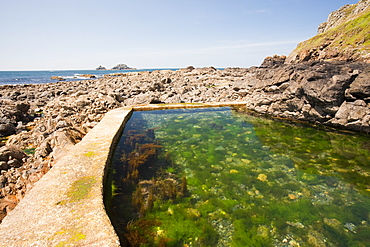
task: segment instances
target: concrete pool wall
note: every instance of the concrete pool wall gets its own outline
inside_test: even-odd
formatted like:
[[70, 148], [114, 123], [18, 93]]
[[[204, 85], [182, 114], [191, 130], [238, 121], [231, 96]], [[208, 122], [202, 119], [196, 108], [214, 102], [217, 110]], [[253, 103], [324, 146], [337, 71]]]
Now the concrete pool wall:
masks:
[[44, 175], [26, 195], [13, 211], [8, 214], [0, 225], [0, 246], [39, 246], [120, 246], [119, 240], [109, 218], [106, 213], [103, 201], [104, 182], [112, 153], [125, 125], [133, 110], [153, 110], [177, 108], [215, 107], [222, 106], [245, 105], [245, 102], [221, 102], [223, 103], [155, 105], [155, 104], [121, 108], [108, 112], [99, 124], [94, 127], [75, 147], [69, 154], [59, 160], [48, 173]]

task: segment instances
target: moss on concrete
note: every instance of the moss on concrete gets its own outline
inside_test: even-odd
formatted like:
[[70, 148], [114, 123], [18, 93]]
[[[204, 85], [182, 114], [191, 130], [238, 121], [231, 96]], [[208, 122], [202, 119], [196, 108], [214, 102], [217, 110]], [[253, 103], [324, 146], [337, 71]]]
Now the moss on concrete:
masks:
[[84, 155], [88, 157], [92, 157], [96, 155], [97, 155], [97, 154], [91, 151], [92, 152], [88, 152], [84, 154]]
[[87, 177], [83, 177], [78, 180], [74, 182], [72, 186], [67, 193], [68, 197], [70, 202], [76, 202], [83, 199], [87, 198], [92, 187], [96, 182], [96, 178], [92, 176], [85, 176]]
[[63, 229], [55, 234], [55, 236], [60, 235], [67, 235], [67, 240], [59, 242], [55, 247], [74, 246], [75, 246], [78, 241], [86, 239], [86, 235], [80, 232], [81, 231], [67, 229]]
[[68, 199], [55, 203], [58, 205], [64, 205], [68, 203], [78, 202], [79, 201], [87, 198], [88, 197], [92, 187], [96, 182], [96, 178], [92, 176], [85, 176], [87, 177], [83, 177], [78, 180], [74, 182], [67, 192], [67, 195]]

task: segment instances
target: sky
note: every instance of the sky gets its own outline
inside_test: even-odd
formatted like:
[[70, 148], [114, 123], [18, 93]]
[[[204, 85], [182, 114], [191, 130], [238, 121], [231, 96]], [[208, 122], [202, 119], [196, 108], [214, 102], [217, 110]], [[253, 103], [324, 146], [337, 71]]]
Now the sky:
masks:
[[109, 69], [120, 62], [139, 69], [150, 68], [181, 68], [189, 66], [200, 67], [213, 66], [217, 68], [259, 66], [265, 57], [275, 55], [288, 55], [296, 47], [298, 43], [316, 35], [318, 25], [327, 20], [328, 14], [346, 4], [354, 4], [357, 0], [223, 0], [85, 0], [65, 0], [61, 1], [51, 0], [0, 0], [0, 71], [17, 70], [64, 70], [93, 69], [101, 65]]

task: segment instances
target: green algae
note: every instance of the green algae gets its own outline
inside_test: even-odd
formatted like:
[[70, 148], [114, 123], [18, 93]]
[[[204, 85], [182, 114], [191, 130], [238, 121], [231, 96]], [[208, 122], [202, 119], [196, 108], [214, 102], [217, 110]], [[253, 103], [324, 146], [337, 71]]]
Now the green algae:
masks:
[[57, 205], [63, 205], [69, 203], [74, 203], [84, 199], [88, 198], [93, 185], [96, 183], [96, 178], [92, 176], [85, 176], [75, 181], [71, 186], [67, 192], [67, 199], [59, 202], [58, 201]]
[[94, 177], [90, 176], [85, 176], [87, 177], [83, 177], [76, 181], [75, 181], [70, 189], [67, 193], [70, 202], [75, 202], [84, 199], [88, 197], [92, 187], [96, 182], [96, 180]]
[[[332, 245], [338, 245], [338, 238], [342, 237], [346, 246], [365, 246], [369, 244], [370, 214], [369, 179], [370, 169], [367, 164], [370, 160], [370, 137], [351, 134], [345, 135], [311, 126], [276, 121], [250, 116], [225, 108], [215, 108], [211, 110], [194, 109], [146, 112], [135, 112], [126, 126], [125, 133], [134, 129], [143, 133], [148, 129], [155, 129], [152, 136], [161, 147], [155, 162], [156, 170], [144, 179], [139, 177], [139, 181], [160, 181], [171, 176], [177, 177], [177, 183], [181, 182], [181, 177], [186, 177], [188, 194], [184, 197], [168, 198], [156, 198], [151, 208], [144, 213], [138, 213], [129, 205], [134, 188], [125, 191], [116, 183], [118, 193], [111, 198], [115, 200], [110, 211], [116, 211], [110, 216], [116, 228], [126, 237], [136, 233], [125, 226], [129, 221], [131, 225], [137, 222], [142, 228], [139, 235], [144, 246], [284, 246], [288, 242], [296, 243], [302, 246], [310, 246], [314, 242], [326, 241]], [[119, 155], [112, 161], [117, 170], [116, 179], [120, 179], [119, 172], [122, 168], [121, 154], [123, 151], [121, 142], [116, 151]], [[354, 224], [357, 230], [354, 234], [344, 226]], [[139, 201], [144, 205], [149, 204], [150, 199]], [[335, 227], [327, 222], [339, 222]]]
[[66, 241], [62, 241], [58, 243], [55, 247], [72, 246], [78, 245], [78, 241], [83, 240], [86, 238], [86, 235], [78, 231], [69, 229], [64, 229], [60, 231], [56, 233], [55, 232], [55, 236], [62, 235], [66, 235], [67, 239]]
[[96, 153], [91, 151], [84, 154], [84, 155], [88, 157], [92, 157], [96, 155]]

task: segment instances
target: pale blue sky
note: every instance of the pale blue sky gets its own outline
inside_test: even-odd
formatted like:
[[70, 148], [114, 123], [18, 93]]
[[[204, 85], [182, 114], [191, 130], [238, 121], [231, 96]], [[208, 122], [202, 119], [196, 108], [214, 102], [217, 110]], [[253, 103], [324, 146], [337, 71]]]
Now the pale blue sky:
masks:
[[93, 69], [100, 65], [110, 68], [121, 62], [136, 68], [177, 68], [189, 66], [202, 67], [210, 66], [221, 67], [247, 67], [260, 65], [265, 57], [274, 54], [287, 55], [301, 42], [315, 35], [319, 24], [326, 21], [328, 14], [346, 4], [354, 4], [357, 0], [231, 0], [227, 1], [215, 0], [156, 0], [65, 0], [61, 1], [49, 0], [0, 0], [0, 57], [0, 70], [46, 70], [69, 69]]

